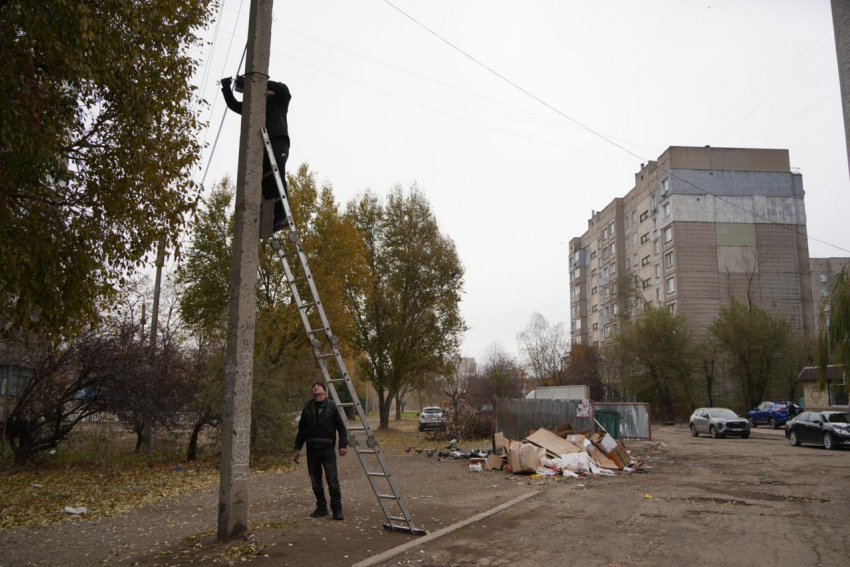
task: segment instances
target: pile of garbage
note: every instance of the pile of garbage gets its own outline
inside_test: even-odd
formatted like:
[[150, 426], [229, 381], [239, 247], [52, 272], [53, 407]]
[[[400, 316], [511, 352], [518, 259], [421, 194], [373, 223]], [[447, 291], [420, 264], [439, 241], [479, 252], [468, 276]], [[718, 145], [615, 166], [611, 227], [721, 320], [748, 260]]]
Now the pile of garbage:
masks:
[[567, 422], [551, 431], [544, 428], [538, 429], [521, 441], [513, 441], [506, 438], [500, 433], [494, 435], [494, 452], [485, 458], [475, 457], [469, 459], [470, 471], [506, 470], [515, 474], [530, 474], [545, 477], [556, 476], [573, 477], [597, 475], [604, 476], [615, 476], [618, 471], [631, 472], [644, 468], [643, 462], [632, 458], [624, 444], [606, 432], [594, 433], [589, 438], [583, 434], [578, 435]]

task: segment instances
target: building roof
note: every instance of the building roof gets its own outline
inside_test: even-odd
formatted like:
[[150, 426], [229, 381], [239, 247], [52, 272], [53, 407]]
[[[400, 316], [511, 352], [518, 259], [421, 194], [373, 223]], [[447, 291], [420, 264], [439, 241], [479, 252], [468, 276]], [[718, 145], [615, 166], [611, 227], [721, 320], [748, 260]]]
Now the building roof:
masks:
[[[812, 367], [805, 367], [798, 376], [798, 381], [813, 382], [818, 380], [818, 373], [819, 367], [816, 366]], [[827, 382], [831, 382], [840, 378], [843, 370], [842, 365], [828, 365], [826, 375]]]

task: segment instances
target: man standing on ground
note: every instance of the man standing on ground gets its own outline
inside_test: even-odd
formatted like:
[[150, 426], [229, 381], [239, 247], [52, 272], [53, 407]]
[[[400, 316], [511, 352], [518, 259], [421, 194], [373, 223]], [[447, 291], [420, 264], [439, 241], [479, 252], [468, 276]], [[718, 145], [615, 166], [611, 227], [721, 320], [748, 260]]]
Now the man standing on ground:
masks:
[[[266, 127], [272, 148], [284, 187], [284, 191], [288, 198], [288, 191], [286, 183], [285, 167], [290, 148], [287, 115], [291, 97], [290, 91], [286, 85], [272, 80], [268, 80], [266, 95]], [[267, 200], [275, 199], [273, 232], [286, 228], [288, 224], [274, 177], [271, 173], [271, 167], [264, 149], [263, 156], [263, 179], [262, 186], [263, 198]], [[226, 77], [221, 80], [222, 92], [228, 107], [233, 111], [241, 115], [242, 111], [242, 102], [236, 100], [231, 90], [232, 78]], [[236, 77], [235, 85], [237, 92], [241, 92], [244, 84], [244, 75]]]
[[334, 451], [336, 433], [339, 432], [339, 456], [345, 456], [347, 452], [347, 434], [338, 409], [332, 400], [328, 399], [325, 385], [321, 382], [317, 382], [312, 385], [313, 400], [306, 405], [302, 412], [298, 427], [293, 458], [297, 464], [300, 460], [301, 450], [306, 441], [308, 470], [316, 500], [316, 510], [309, 516], [315, 518], [329, 515], [322, 479], [323, 469], [327, 480], [331, 503], [331, 508], [334, 520], [343, 520], [340, 486], [338, 476], [336, 457]]

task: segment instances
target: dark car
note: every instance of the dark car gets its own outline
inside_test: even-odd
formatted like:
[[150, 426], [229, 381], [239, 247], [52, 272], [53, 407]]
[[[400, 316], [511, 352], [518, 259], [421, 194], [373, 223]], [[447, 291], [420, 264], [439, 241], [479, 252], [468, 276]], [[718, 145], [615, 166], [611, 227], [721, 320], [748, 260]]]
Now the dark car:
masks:
[[786, 437], [794, 447], [806, 443], [813, 443], [822, 444], [828, 449], [833, 449], [843, 446], [850, 446], [850, 414], [841, 412], [823, 411], [825, 412], [803, 412], [786, 424]]
[[750, 426], [747, 420], [740, 417], [733, 411], [725, 408], [699, 408], [691, 415], [689, 428], [693, 437], [697, 437], [701, 433], [705, 433], [714, 438], [720, 438], [728, 436], [739, 436], [744, 439], [748, 438], [750, 434]]
[[796, 406], [793, 403], [784, 401], [768, 401], [760, 404], [755, 408], [747, 412], [747, 419], [749, 420], [751, 427], [756, 427], [760, 424], [767, 424], [772, 430], [784, 424], [794, 415]]

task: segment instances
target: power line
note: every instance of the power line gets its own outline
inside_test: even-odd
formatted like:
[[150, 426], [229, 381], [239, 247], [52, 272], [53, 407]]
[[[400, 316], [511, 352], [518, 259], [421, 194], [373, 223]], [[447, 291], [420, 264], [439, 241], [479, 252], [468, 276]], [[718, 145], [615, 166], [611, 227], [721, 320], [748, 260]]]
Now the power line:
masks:
[[[538, 102], [548, 108], [610, 144], [646, 163], [651, 161], [626, 148], [561, 111], [496, 71], [438, 34], [396, 6], [388, 0], [382, 0], [388, 5], [394, 9], [438, 39], [502, 80]], [[850, 253], [850, 250], [803, 233], [791, 226], [779, 223], [697, 185], [656, 164], [656, 168], [667, 174], [671, 177], [695, 188], [717, 199], [782, 228], [805, 236], [815, 241], [835, 248], [844, 252]]]
[[206, 93], [207, 80], [209, 77], [209, 71], [211, 67], [212, 58], [223, 18], [225, 8], [226, 0], [223, 0], [220, 7], [213, 36], [207, 56], [204, 62], [204, 67], [201, 80], [199, 84], [201, 96], [198, 99], [203, 99]]
[[740, 146], [750, 141], [776, 129], [821, 105], [838, 95], [838, 92], [835, 92], [800, 112], [778, 124], [775, 125], [737, 144]]
[[700, 139], [705, 133], [724, 120], [740, 108], [782, 74], [799, 59], [823, 38], [830, 31], [828, 30], [823, 33], [803, 50], [767, 81], [738, 104], [720, 118], [704, 129], [691, 139], [691, 144], [695, 140]]
[[[208, 158], [207, 164], [205, 168], [201, 183], [202, 188], [203, 187], [216, 149], [228, 109], [226, 107], [223, 112], [217, 133]], [[238, 75], [244, 61], [247, 51], [248, 45], [246, 44], [245, 50], [244, 50], [237, 69], [236, 75]], [[233, 88], [232, 84], [230, 88]]]
[[[551, 116], [544, 115], [479, 93], [412, 71], [348, 49], [282, 26], [275, 25], [274, 27], [282, 31], [302, 37], [309, 40], [388, 68], [452, 89], [492, 102], [511, 109], [516, 110], [549, 120]], [[618, 139], [626, 143], [637, 146], [643, 146], [641, 144], [612, 136], [608, 136], [614, 139]]]
[[805, 67], [805, 65], [827, 45], [827, 42], [823, 45], [804, 61], [802, 65], [800, 66], [779, 85], [773, 90], [747, 114], [719, 138], [718, 139], [718, 143], [741, 124], [745, 121], [785, 85], [801, 70]]

